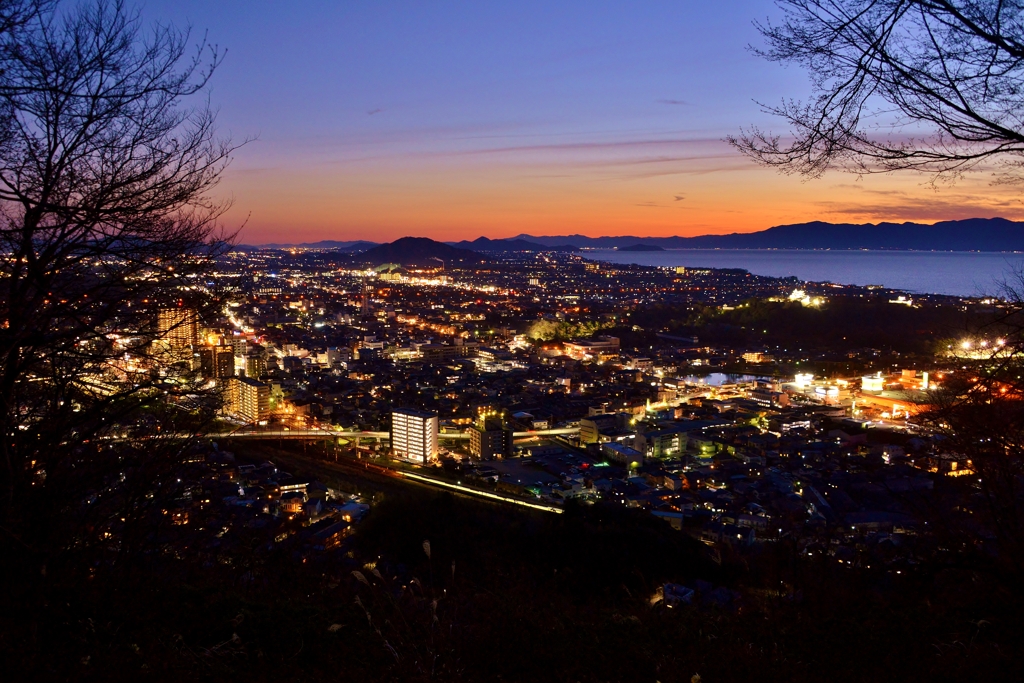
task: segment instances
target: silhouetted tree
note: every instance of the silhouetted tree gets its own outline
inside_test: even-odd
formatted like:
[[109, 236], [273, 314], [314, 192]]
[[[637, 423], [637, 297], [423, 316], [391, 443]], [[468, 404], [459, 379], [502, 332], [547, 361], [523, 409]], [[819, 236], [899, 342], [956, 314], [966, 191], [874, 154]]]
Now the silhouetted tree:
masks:
[[160, 340], [169, 330], [156, 324], [158, 310], [176, 305], [201, 312], [212, 303], [208, 267], [224, 244], [216, 223], [224, 208], [207, 197], [229, 159], [231, 146], [215, 137], [213, 114], [205, 102], [186, 107], [185, 97], [200, 95], [221, 54], [202, 43], [192, 49], [189, 34], [163, 25], [146, 30], [138, 14], [118, 1], [93, 0], [71, 7], [26, 2], [0, 4], [0, 18], [10, 17], [0, 38], [0, 427], [0, 563], [19, 578], [8, 584], [22, 596], [59, 566], [75, 565], [67, 558], [105, 541], [109, 550], [126, 550], [134, 523], [152, 513], [147, 502], [174, 482], [167, 477], [187, 446], [173, 438], [147, 439], [192, 431], [205, 412], [204, 392], [188, 371], [188, 362]]
[[865, 173], [912, 169], [952, 177], [987, 162], [1015, 175], [1024, 160], [1024, 4], [1018, 1], [962, 0], [777, 0], [784, 17], [782, 23], [758, 25], [768, 47], [754, 51], [770, 60], [802, 67], [810, 73], [813, 93], [808, 102], [789, 100], [764, 109], [788, 121], [793, 134], [785, 137], [752, 128], [730, 139], [733, 145], [759, 162], [789, 172], [818, 176], [831, 167]]

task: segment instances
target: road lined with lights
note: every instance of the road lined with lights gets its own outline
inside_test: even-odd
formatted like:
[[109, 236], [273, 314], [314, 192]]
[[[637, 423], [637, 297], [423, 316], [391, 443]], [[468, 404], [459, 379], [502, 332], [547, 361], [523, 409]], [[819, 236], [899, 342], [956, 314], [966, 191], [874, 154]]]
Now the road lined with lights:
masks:
[[[368, 463], [364, 463], [363, 467], [394, 477], [409, 479], [418, 483], [452, 490], [463, 494], [511, 504], [540, 511], [561, 514], [563, 509], [556, 506], [532, 502], [509, 496], [465, 486], [401, 469]], [[302, 430], [283, 430], [265, 431], [251, 430], [234, 432], [223, 436], [233, 438], [265, 439], [284, 438], [363, 438], [390, 439], [390, 432], [364, 431], [340, 431], [306, 429]], [[518, 432], [513, 433], [514, 438], [525, 438], [547, 436], [565, 436], [579, 433], [579, 427]], [[469, 433], [457, 433], [455, 434], [440, 434], [439, 438], [469, 439]]]
[[[481, 490], [437, 479], [401, 469], [366, 463], [362, 467], [397, 478], [406, 478], [422, 484], [449, 489], [464, 494], [512, 504], [545, 512], [562, 513], [561, 507], [530, 502], [513, 497]], [[294, 430], [249, 430], [227, 433], [205, 435], [210, 438], [276, 439], [281, 438], [299, 439], [304, 438], [361, 438], [390, 439], [390, 432], [364, 431], [340, 431], [309, 429], [296, 429]], [[514, 438], [522, 438], [548, 436], [563, 436], [579, 433], [579, 427], [518, 432], [513, 433]], [[469, 433], [442, 434], [438, 437], [465, 440], [469, 439]], [[161, 435], [155, 438], [176, 438], [176, 435]], [[110, 440], [120, 440], [126, 437], [109, 437]], [[192, 435], [179, 435], [186, 438]]]
[[[339, 431], [323, 429], [289, 429], [285, 430], [241, 430], [220, 435], [232, 438], [264, 438], [269, 439], [292, 438], [330, 438], [390, 440], [390, 433], [385, 431]], [[579, 427], [519, 432], [513, 432], [513, 439], [539, 438], [550, 436], [565, 436], [579, 433]], [[449, 433], [441, 433], [437, 436], [441, 440], [469, 440], [471, 435], [467, 432]]]
[[411, 484], [451, 490], [460, 495], [476, 497], [491, 501], [511, 504], [539, 511], [561, 514], [563, 509], [555, 505], [537, 503], [510, 496], [465, 486], [460, 482], [455, 483], [413, 472], [405, 469], [367, 461], [344, 458], [332, 460], [316, 458], [295, 454], [274, 456], [286, 459], [307, 468], [320, 468], [358, 475], [364, 475], [370, 473], [394, 479], [405, 479]]
[[[141, 438], [159, 440], [203, 438], [284, 439], [322, 439], [329, 438], [390, 440], [390, 433], [386, 431], [350, 431], [315, 429], [250, 430], [201, 434], [183, 433], [167, 433], [151, 435]], [[513, 432], [513, 439], [523, 439], [573, 435], [579, 432], [579, 427], [517, 432]], [[439, 433], [438, 440], [469, 440], [471, 435], [467, 432]], [[129, 440], [133, 438], [125, 435], [107, 435], [99, 438], [105, 441], [116, 441]]]
[[418, 474], [402, 470], [393, 470], [404, 478], [408, 478], [431, 485], [451, 489], [466, 494], [500, 501], [513, 504], [532, 509], [560, 514], [564, 511], [561, 507], [534, 503], [512, 497], [472, 488], [449, 482], [428, 477]]

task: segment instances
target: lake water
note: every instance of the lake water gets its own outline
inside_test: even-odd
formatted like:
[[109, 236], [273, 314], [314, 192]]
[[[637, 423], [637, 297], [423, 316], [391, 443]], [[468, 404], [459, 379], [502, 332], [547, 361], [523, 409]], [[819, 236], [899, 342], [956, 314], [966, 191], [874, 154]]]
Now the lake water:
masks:
[[758, 275], [781, 277], [795, 276], [802, 280], [815, 282], [828, 281], [841, 284], [868, 285], [875, 284], [911, 292], [944, 294], [962, 296], [998, 295], [1002, 293], [1001, 282], [1014, 279], [1014, 269], [1024, 267], [1024, 253], [994, 252], [844, 251], [804, 250], [688, 250], [676, 249], [657, 252], [626, 252], [599, 249], [579, 252], [585, 258], [616, 263], [630, 263], [650, 266], [706, 268], [741, 268]]

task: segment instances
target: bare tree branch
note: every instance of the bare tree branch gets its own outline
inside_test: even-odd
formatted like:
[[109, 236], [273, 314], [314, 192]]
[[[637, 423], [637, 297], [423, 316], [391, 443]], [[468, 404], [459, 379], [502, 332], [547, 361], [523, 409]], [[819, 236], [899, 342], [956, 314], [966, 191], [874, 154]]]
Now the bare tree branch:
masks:
[[215, 398], [192, 371], [190, 362], [161, 341], [170, 331], [157, 324], [157, 311], [177, 305], [207, 316], [219, 305], [206, 273], [231, 238], [218, 225], [226, 205], [209, 198], [235, 147], [219, 138], [204, 88], [224, 54], [203, 40], [194, 46], [189, 32], [159, 25], [149, 29], [121, 0], [92, 0], [56, 11], [54, 3], [0, 3], [0, 436], [0, 548], [9, 542], [31, 547], [26, 566], [51, 563], [63, 554], [101, 540], [111, 518], [130, 526], [132, 515], [144, 515], [154, 492], [166, 489], [188, 442], [173, 437], [196, 430], [209, 415]]
[[1024, 161], [1024, 3], [1014, 0], [778, 0], [784, 18], [780, 25], [759, 24], [768, 46], [754, 51], [769, 60], [801, 66], [810, 74], [813, 92], [809, 102], [787, 100], [775, 106], [762, 105], [765, 111], [785, 119], [793, 133], [785, 137], [752, 127], [728, 139], [732, 145], [758, 162], [788, 172], [815, 177], [832, 168], [864, 173], [915, 170], [951, 178], [985, 164], [1015, 178]]

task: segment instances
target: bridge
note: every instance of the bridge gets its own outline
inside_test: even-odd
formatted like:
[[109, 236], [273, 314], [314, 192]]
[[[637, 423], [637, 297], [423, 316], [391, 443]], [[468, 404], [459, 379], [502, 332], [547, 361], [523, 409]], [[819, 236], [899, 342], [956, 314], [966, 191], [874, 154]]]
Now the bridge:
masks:
[[[268, 430], [246, 429], [220, 434], [210, 434], [206, 436], [213, 437], [218, 436], [226, 438], [261, 439], [334, 439], [338, 438], [352, 440], [362, 439], [382, 441], [390, 439], [390, 433], [385, 431], [369, 431], [335, 430], [320, 428], [300, 428]], [[525, 439], [572, 435], [579, 433], [579, 427], [513, 432], [513, 439]], [[470, 432], [447, 433], [443, 432], [438, 435], [439, 440], [470, 440]]]

